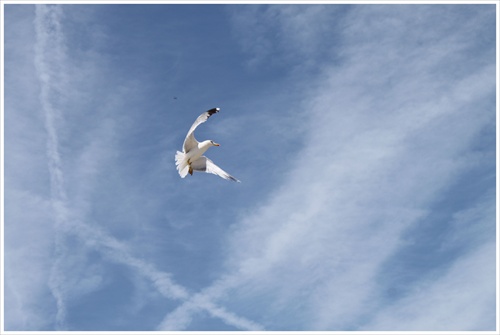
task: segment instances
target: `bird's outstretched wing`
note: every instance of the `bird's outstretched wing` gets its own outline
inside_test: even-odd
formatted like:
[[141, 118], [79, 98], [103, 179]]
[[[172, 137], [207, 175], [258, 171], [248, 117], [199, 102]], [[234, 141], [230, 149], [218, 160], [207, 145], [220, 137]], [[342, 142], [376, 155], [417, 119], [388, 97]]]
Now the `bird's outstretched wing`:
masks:
[[241, 182], [240, 181], [223, 170], [212, 162], [211, 160], [204, 156], [202, 156], [192, 163], [191, 161], [191, 166], [193, 170], [198, 171], [215, 174], [225, 179], [230, 180], [237, 182]]
[[219, 108], [213, 108], [205, 112], [198, 117], [193, 124], [189, 130], [186, 136], [185, 140], [183, 144], [183, 150], [185, 153], [197, 146], [197, 141], [194, 136], [194, 130], [202, 123], [206, 122], [210, 116], [216, 113], [221, 109]]

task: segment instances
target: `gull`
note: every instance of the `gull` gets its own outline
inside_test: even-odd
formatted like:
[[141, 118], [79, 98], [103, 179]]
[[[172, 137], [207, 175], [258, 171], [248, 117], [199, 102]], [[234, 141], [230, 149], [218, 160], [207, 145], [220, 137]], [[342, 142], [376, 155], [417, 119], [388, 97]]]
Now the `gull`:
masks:
[[211, 140], [206, 140], [202, 142], [197, 141], [194, 136], [194, 130], [201, 124], [207, 121], [210, 116], [220, 111], [220, 108], [212, 108], [198, 117], [189, 130], [183, 144], [183, 152], [177, 151], [175, 157], [176, 166], [181, 178], [185, 178], [188, 173], [192, 175], [194, 171], [198, 171], [215, 174], [225, 179], [240, 182], [240, 181], [226, 172], [216, 165], [209, 159], [203, 155], [211, 146], [219, 146], [221, 145]]

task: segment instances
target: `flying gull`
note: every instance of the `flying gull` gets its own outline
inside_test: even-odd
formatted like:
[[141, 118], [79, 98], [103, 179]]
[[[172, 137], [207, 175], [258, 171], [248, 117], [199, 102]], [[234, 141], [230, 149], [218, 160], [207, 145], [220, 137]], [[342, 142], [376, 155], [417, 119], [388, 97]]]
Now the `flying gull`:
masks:
[[188, 173], [192, 175], [194, 171], [198, 171], [215, 174], [225, 179], [240, 182], [239, 180], [230, 175], [212, 162], [213, 161], [202, 155], [211, 147], [220, 145], [211, 140], [206, 140], [202, 142], [197, 141], [194, 136], [194, 130], [202, 123], [206, 122], [210, 116], [218, 112], [221, 108], [212, 108], [198, 117], [189, 130], [184, 141], [183, 148], [183, 152], [177, 151], [175, 157], [177, 169], [181, 177], [184, 178]]

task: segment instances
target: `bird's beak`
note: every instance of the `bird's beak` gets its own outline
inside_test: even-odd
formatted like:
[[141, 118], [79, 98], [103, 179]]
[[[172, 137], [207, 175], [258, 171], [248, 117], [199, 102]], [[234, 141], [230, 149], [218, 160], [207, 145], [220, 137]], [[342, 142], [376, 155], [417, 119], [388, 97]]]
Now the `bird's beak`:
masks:
[[216, 143], [212, 144], [215, 146], [220, 146], [220, 144]]

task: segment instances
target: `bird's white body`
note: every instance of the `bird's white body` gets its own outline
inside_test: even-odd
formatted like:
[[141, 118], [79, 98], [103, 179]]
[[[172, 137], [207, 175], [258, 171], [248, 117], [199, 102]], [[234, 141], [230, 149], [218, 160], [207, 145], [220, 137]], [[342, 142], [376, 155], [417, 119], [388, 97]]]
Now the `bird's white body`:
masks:
[[210, 116], [219, 111], [219, 108], [214, 108], [200, 115], [189, 130], [183, 145], [183, 152], [177, 151], [175, 157], [177, 168], [179, 173], [182, 178], [186, 177], [188, 173], [191, 174], [195, 171], [200, 171], [215, 174], [225, 179], [231, 180], [239, 182], [238, 180], [224, 171], [216, 165], [209, 159], [202, 155], [211, 147], [220, 145], [210, 140], [199, 142], [194, 138], [194, 131], [198, 125], [206, 121]]
[[186, 154], [186, 158], [191, 162], [195, 161], [199, 158], [212, 146], [213, 146], [212, 142], [209, 140], [207, 140], [202, 142], [198, 142], [196, 147], [192, 149]]

